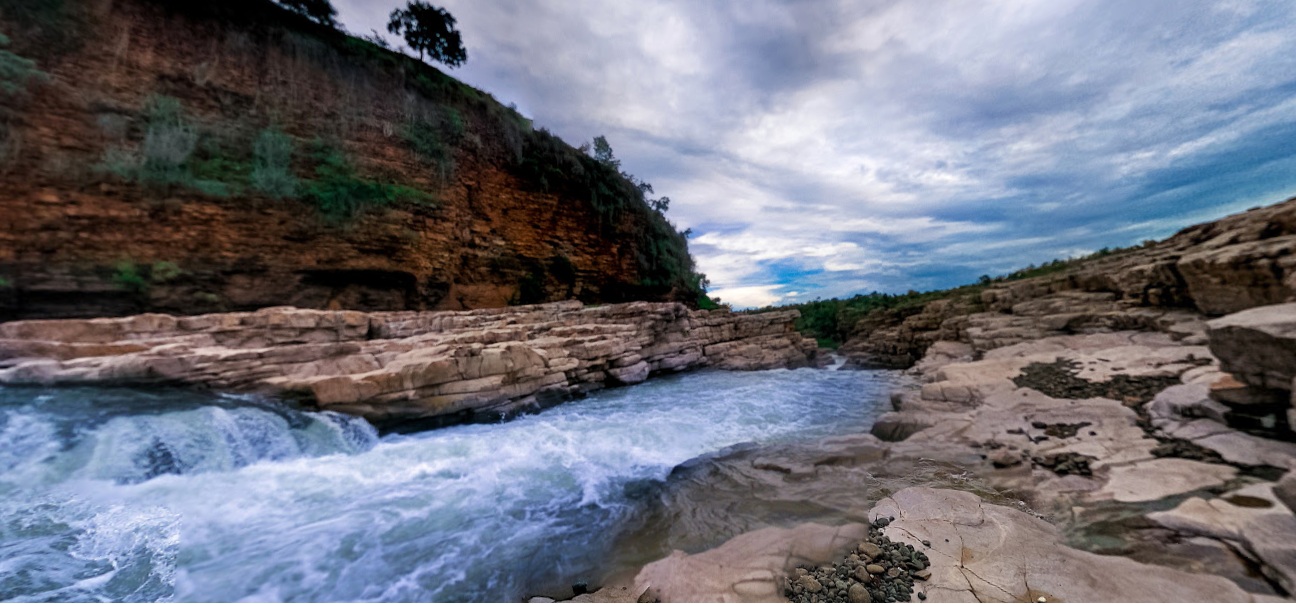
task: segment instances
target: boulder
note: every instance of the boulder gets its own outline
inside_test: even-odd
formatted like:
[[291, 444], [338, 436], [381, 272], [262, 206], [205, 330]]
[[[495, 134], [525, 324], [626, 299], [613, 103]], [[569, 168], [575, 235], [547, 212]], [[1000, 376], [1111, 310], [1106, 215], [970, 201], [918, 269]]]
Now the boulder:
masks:
[[1210, 350], [1219, 359], [1221, 368], [1251, 386], [1264, 389], [1292, 390], [1292, 381], [1296, 376], [1296, 303], [1291, 303], [1254, 308], [1209, 321]]

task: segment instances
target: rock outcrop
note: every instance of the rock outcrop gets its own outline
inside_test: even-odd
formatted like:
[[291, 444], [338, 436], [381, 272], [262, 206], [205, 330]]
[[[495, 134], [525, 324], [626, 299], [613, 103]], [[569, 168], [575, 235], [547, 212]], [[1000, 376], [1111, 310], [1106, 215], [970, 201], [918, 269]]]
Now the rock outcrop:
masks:
[[842, 349], [855, 365], [905, 368], [922, 358], [930, 344], [940, 341], [960, 341], [984, 349], [1056, 335], [1125, 329], [1183, 329], [1182, 334], [1204, 343], [1204, 326], [1187, 321], [1296, 300], [1296, 198], [1183, 230], [1167, 240], [1089, 260], [1050, 275], [990, 285], [975, 292], [960, 294], [902, 311], [878, 311], [862, 319]]
[[115, 319], [22, 321], [0, 324], [0, 384], [129, 384], [174, 383], [291, 397], [322, 409], [359, 415], [383, 425], [416, 420], [494, 416], [547, 405], [606, 386], [637, 383], [654, 374], [708, 367], [741, 370], [806, 366], [816, 355], [815, 343], [794, 331], [795, 311], [750, 315], [732, 314], [726, 311], [692, 311], [679, 303], [635, 303], [590, 307], [567, 302], [512, 308], [454, 312], [360, 312], [269, 308], [254, 312], [179, 317], [154, 314]]
[[[936, 602], [1006, 602], [1067, 601], [1194, 601], [1249, 602], [1265, 599], [1245, 591], [1225, 578], [1136, 562], [1123, 557], [1098, 555], [1069, 547], [1057, 527], [1023, 511], [985, 502], [972, 493], [912, 486], [883, 499], [870, 511], [870, 518], [893, 518], [882, 531], [891, 540], [907, 543], [929, 556], [930, 576], [915, 583], [915, 591], [924, 600]], [[788, 529], [768, 528], [740, 535], [716, 548], [691, 555], [680, 551], [642, 568], [625, 594], [641, 594], [639, 601], [767, 602], [779, 600], [788, 585], [788, 576], [797, 565], [820, 565], [850, 553], [868, 533], [866, 524], [848, 524], [838, 527], [807, 524]]]
[[[678, 277], [689, 278], [686, 244], [665, 219], [638, 200], [602, 197], [596, 206], [589, 193], [567, 185], [567, 173], [592, 177], [580, 153], [498, 101], [420, 62], [295, 16], [269, 0], [198, 2], [183, 0], [60, 1], [6, 4], [0, 12], [0, 29], [12, 42], [6, 49], [32, 60], [48, 77], [30, 79], [26, 90], [0, 99], [0, 320], [248, 311], [271, 306], [366, 310], [462, 310], [575, 299], [590, 303], [696, 299]], [[170, 108], [196, 143], [185, 164], [189, 172], [158, 184], [131, 174], [159, 107]], [[287, 198], [263, 194], [250, 181], [256, 142], [264, 132], [279, 132], [291, 143], [298, 193]], [[421, 193], [421, 201], [370, 200], [377, 182]], [[367, 206], [355, 213], [324, 211], [313, 186], [343, 205]], [[317, 184], [321, 156], [330, 155], [348, 168], [333, 167], [334, 182]]]

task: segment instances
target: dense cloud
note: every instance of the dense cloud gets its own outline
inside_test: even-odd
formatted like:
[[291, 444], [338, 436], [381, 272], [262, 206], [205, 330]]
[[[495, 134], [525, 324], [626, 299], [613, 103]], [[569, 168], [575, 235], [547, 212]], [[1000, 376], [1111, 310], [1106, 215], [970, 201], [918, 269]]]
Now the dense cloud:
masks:
[[[994, 2], [853, 1], [819, 2], [654, 2], [449, 0], [443, 4], [458, 18], [470, 59], [455, 75], [509, 102], [573, 144], [606, 134], [626, 168], [672, 198], [671, 219], [694, 232], [691, 248], [720, 298], [744, 306], [880, 291], [949, 287], [1037, 262], [1168, 235], [1179, 228], [1296, 194], [1296, 4], [1279, 2], [1106, 1]], [[381, 30], [393, 0], [337, 0], [341, 19], [353, 31]]]

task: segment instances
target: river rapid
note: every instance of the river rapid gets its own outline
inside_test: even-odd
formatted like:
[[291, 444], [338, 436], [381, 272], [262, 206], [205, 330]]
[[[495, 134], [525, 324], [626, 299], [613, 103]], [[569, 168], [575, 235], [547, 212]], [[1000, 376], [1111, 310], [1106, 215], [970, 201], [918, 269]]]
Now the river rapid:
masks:
[[[788, 444], [868, 431], [899, 378], [894, 372], [800, 369], [737, 373], [710, 371], [663, 377], [632, 387], [608, 390], [506, 423], [459, 426], [412, 434], [380, 435], [363, 420], [331, 413], [302, 412], [270, 401], [181, 390], [0, 388], [0, 600], [239, 601], [363, 600], [448, 601], [518, 600], [541, 592], [558, 595], [575, 581], [599, 581], [620, 564], [640, 563], [661, 552], [621, 552], [644, 540], [624, 538], [660, 513], [674, 467], [730, 447]], [[703, 535], [693, 534], [689, 543], [707, 547], [762, 521], [763, 516], [718, 515]], [[769, 519], [770, 523], [797, 521], [795, 512]]]

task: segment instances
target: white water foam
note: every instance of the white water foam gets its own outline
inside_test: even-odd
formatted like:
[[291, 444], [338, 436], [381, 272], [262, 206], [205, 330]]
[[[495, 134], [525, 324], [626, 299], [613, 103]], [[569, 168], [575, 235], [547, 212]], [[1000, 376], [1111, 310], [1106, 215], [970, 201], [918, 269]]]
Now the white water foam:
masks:
[[[81, 520], [47, 519], [29, 538], [9, 531], [0, 534], [0, 557], [10, 550], [65, 574], [67, 585], [95, 577], [122, 585], [123, 568], [130, 568], [141, 592], [131, 599], [224, 600], [508, 600], [528, 595], [525, 591], [595, 571], [619, 525], [642, 510], [635, 484], [662, 479], [680, 462], [741, 442], [774, 442], [867, 430], [893, 377], [881, 372], [804, 370], [743, 373], [710, 372], [657, 379], [643, 385], [609, 391], [503, 424], [463, 426], [410, 435], [391, 435], [376, 442], [349, 417], [206, 404], [173, 412], [120, 414], [94, 426], [80, 426], [53, 457], [16, 463], [17, 471], [0, 475], [0, 492], [16, 496], [15, 515], [65, 514]], [[51, 589], [0, 579], [0, 598], [43, 598]], [[155, 561], [146, 572], [122, 561], [146, 549]], [[117, 528], [136, 525], [152, 537], [132, 543]], [[88, 600], [120, 594], [80, 583]], [[78, 545], [59, 551], [70, 535]]]

